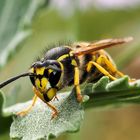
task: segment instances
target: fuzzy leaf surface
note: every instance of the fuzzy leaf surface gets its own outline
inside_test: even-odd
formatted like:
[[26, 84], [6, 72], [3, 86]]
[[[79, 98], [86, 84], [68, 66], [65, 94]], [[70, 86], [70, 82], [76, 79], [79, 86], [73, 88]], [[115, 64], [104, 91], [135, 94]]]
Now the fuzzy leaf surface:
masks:
[[[34, 107], [30, 113], [24, 117], [16, 116], [13, 117], [14, 121], [11, 126], [11, 130], [10, 135], [11, 138], [16, 138], [25, 140], [36, 139], [47, 139], [50, 137], [56, 137], [60, 135], [61, 133], [66, 132], [74, 132], [79, 130], [81, 122], [82, 122], [84, 113], [82, 106], [78, 103], [74, 95], [68, 92], [66, 93], [60, 93], [58, 96], [59, 101], [55, 100], [53, 103], [57, 108], [59, 111], [59, 115], [58, 117], [51, 120], [52, 112], [48, 106], [43, 102], [39, 99]], [[18, 112], [24, 109], [31, 104], [31, 100], [29, 102], [18, 104], [8, 108], [4, 111], [6, 114]]]
[[[124, 105], [126, 105], [134, 103], [140, 103], [140, 80], [136, 80], [135, 82], [129, 82], [129, 78], [126, 76], [117, 80], [110, 82], [108, 78], [108, 77], [103, 76], [96, 84], [90, 83], [86, 83], [84, 88], [83, 88], [82, 92], [85, 96], [89, 96], [89, 100], [88, 100], [82, 104], [82, 105], [78, 103], [75, 94], [75, 90], [72, 90], [71, 94], [70, 92], [59, 93], [58, 95], [59, 101], [55, 100], [56, 101], [52, 101], [52, 104], [56, 106], [56, 107], [59, 111], [59, 113], [58, 117], [52, 120], [51, 119], [52, 112], [48, 106], [39, 99], [36, 104], [33, 108], [32, 111], [25, 116], [22, 117], [14, 115], [13, 118], [14, 120], [11, 126], [10, 131], [10, 137], [13, 138], [26, 140], [31, 139], [48, 139], [51, 137], [56, 137], [65, 132], [74, 132], [78, 130], [79, 130], [82, 121], [84, 116], [84, 112], [83, 107], [87, 108], [100, 109], [100, 108], [105, 109], [107, 106], [107, 109], [114, 108], [117, 106], [121, 107]], [[29, 102], [21, 103], [4, 109], [4, 114], [15, 114], [15, 113], [23, 110], [32, 103], [31, 102], [30, 100]]]

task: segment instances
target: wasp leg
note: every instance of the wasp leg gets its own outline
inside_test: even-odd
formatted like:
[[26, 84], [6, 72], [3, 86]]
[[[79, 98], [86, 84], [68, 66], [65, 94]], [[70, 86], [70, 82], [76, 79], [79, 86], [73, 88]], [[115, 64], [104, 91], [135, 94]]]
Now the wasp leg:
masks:
[[[116, 74], [121, 77], [125, 76], [124, 75], [123, 73], [116, 69], [116, 67], [104, 56], [102, 55], [98, 58], [97, 62], [97, 64], [99, 59], [99, 62], [101, 62], [101, 61], [105, 63], [108, 67], [112, 73]], [[129, 79], [129, 82], [133, 82], [136, 80], [134, 79]]]
[[44, 102], [53, 110], [53, 113], [51, 119], [52, 121], [52, 119], [57, 117], [58, 116], [58, 112], [56, 108], [48, 102]]
[[102, 73], [106, 76], [107, 76], [112, 80], [116, 80], [118, 78], [116, 78], [110, 74], [110, 73], [97, 63], [93, 61], [89, 61], [89, 63], [87, 65], [87, 72], [91, 72], [90, 71], [93, 65]]
[[77, 66], [74, 68], [74, 84], [76, 91], [77, 96], [77, 100], [80, 102], [82, 102], [83, 97], [82, 97], [80, 88], [79, 83], [80, 79], [79, 81], [79, 70]]
[[[108, 67], [112, 73], [117, 74], [119, 75], [117, 76], [123, 77], [125, 75], [123, 73], [116, 69], [116, 68], [105, 56], [101, 55], [98, 59], [101, 59], [99, 61], [101, 61], [102, 64], [104, 62]], [[98, 61], [97, 59], [97, 64], [98, 62]]]
[[58, 97], [56, 95], [53, 100], [55, 101], [55, 100], [59, 101]]
[[52, 105], [44, 100], [43, 96], [41, 96], [41, 94], [34, 86], [33, 89], [36, 95], [48, 105], [51, 109], [51, 111], [52, 109], [54, 113], [52, 114], [52, 118], [50, 119], [52, 119], [58, 116], [58, 112], [56, 108]]
[[34, 106], [37, 99], [37, 95], [34, 95], [32, 104], [26, 109], [22, 111], [17, 113], [17, 115], [24, 116], [30, 112], [33, 106]]

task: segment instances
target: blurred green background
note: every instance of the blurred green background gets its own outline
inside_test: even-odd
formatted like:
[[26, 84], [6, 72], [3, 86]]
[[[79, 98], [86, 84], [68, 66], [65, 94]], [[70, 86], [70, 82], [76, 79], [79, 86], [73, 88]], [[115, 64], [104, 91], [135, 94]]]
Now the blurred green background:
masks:
[[[50, 44], [55, 44], [59, 41], [91, 41], [103, 39], [108, 38], [118, 38], [130, 36], [134, 36], [134, 41], [126, 45], [119, 47], [106, 49], [111, 55], [114, 59], [119, 69], [131, 77], [136, 78], [140, 78], [140, 56], [139, 58], [140, 50], [140, 38], [139, 40], [140, 32], [140, 1], [138, 0], [130, 1], [132, 0], [120, 0], [117, 2], [113, 2], [113, 0], [95, 0], [97, 1], [89, 0], [86, 1], [82, 0], [71, 1], [69, 0], [62, 0], [58, 1], [54, 0], [45, 2], [45, 7], [42, 6], [36, 13], [33, 19], [32, 24], [29, 22], [23, 25], [21, 23], [15, 23], [20, 27], [22, 26], [24, 30], [31, 30], [32, 34], [23, 41], [19, 43], [17, 43], [19, 47], [14, 52], [10, 53], [9, 58], [5, 65], [0, 69], [0, 82], [12, 76], [28, 70], [29, 67], [35, 59], [36, 57], [40, 55], [42, 50]], [[64, 134], [60, 136], [57, 140], [87, 140], [85, 139], [94, 140], [133, 140], [140, 140], [140, 105], [132, 105], [132, 106], [104, 111], [92, 109], [86, 110], [84, 122], [82, 124], [80, 132], [75, 133], [71, 134]], [[9, 85], [3, 89], [5, 93], [7, 101], [7, 106], [19, 102], [23, 102], [28, 100], [33, 97], [32, 86], [28, 78], [23, 78], [14, 83]], [[5, 118], [0, 117], [0, 140], [9, 140], [9, 131], [11, 120], [11, 118]], [[4, 25], [9, 29], [2, 34], [2, 29], [0, 29], [0, 39], [2, 43], [5, 38], [7, 38], [18, 32], [12, 34], [13, 27], [10, 21], [14, 21], [14, 17], [10, 17], [11, 20], [6, 23], [8, 24], [0, 24], [0, 25]], [[6, 6], [3, 0], [0, 0], [0, 23], [2, 23], [4, 19], [9, 18], [8, 14], [2, 15], [5, 11], [2, 10], [2, 5], [8, 11], [10, 6]], [[24, 10], [16, 8], [15, 13], [18, 19], [18, 13], [27, 11], [26, 7]], [[0, 48], [1, 52], [6, 49], [8, 45], [3, 46], [0, 42]], [[16, 102], [15, 99], [11, 101], [12, 94], [17, 94]], [[12, 0], [14, 4], [17, 1]], [[10, 3], [8, 0], [5, 2]], [[25, 3], [21, 3], [24, 5]], [[30, 10], [32, 9], [28, 7]], [[5, 34], [4, 36], [1, 35]]]

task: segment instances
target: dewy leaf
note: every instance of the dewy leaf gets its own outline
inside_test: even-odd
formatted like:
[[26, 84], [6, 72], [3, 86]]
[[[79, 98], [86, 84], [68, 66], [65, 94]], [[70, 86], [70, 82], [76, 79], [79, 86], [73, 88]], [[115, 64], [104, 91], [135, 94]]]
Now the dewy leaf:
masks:
[[29, 28], [30, 25], [34, 16], [39, 9], [45, 5], [47, 0], [0, 0], [0, 67], [3, 67], [6, 63], [9, 57], [24, 39], [31, 34], [31, 30]]
[[[74, 132], [78, 130], [79, 130], [81, 122], [82, 122], [84, 113], [83, 109], [83, 105], [86, 108], [92, 107], [98, 109], [97, 107], [104, 109], [104, 107], [116, 107], [117, 104], [120, 108], [120, 106], [134, 103], [140, 103], [140, 80], [137, 80], [133, 82], [129, 82], [129, 78], [125, 75], [124, 77], [111, 82], [109, 81], [108, 77], [104, 76], [97, 82], [93, 84], [94, 83], [86, 83], [86, 86], [82, 91], [84, 95], [89, 96], [89, 100], [85, 103], [81, 104], [78, 103], [76, 98], [75, 95], [75, 90], [73, 90], [70, 94], [69, 92], [59, 93], [58, 95], [59, 101], [56, 100], [51, 102], [53, 103], [51, 104], [55, 105], [59, 112], [59, 116], [56, 118], [52, 120], [51, 119], [52, 112], [48, 106], [43, 102], [39, 99], [38, 100], [36, 104], [33, 108], [31, 112], [30, 112], [25, 116], [22, 117], [14, 115], [13, 117], [14, 121], [11, 126], [10, 131], [10, 137], [13, 138], [27, 140], [32, 139], [36, 140], [37, 139], [48, 139], [51, 137], [56, 137], [65, 132]], [[32, 103], [31, 102], [30, 100], [29, 102], [17, 104], [13, 106], [4, 109], [4, 114], [15, 114], [15, 113], [23, 110]]]

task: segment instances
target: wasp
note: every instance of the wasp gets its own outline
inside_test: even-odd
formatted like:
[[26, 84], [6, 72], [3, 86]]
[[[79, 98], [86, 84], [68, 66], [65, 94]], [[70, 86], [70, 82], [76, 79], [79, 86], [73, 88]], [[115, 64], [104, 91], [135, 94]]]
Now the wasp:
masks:
[[128, 42], [132, 40], [132, 37], [126, 37], [128, 38], [113, 39], [109, 39], [101, 40], [94, 42], [82, 42], [72, 43], [69, 45], [61, 45], [46, 51], [44, 57], [38, 60], [31, 65], [28, 72], [23, 73], [11, 78], [0, 84], [0, 88], [1, 88], [10, 83], [22, 77], [29, 76], [30, 80], [33, 85], [33, 90], [35, 94], [33, 98], [32, 103], [28, 108], [22, 111], [17, 113], [19, 115], [26, 115], [32, 108], [35, 104], [35, 103], [38, 97], [39, 98], [49, 106], [53, 111], [52, 118], [57, 117], [58, 113], [57, 109], [50, 103], [50, 101], [56, 98], [57, 100], [57, 92], [63, 88], [67, 86], [74, 85], [76, 91], [77, 99], [78, 103], [82, 102], [83, 97], [81, 93], [80, 87], [80, 83], [81, 84], [86, 81], [91, 82], [95, 82], [99, 80], [103, 75], [108, 76], [111, 80], [115, 80], [120, 77], [124, 77], [124, 74], [118, 70], [110, 55], [103, 49], [114, 46]]

